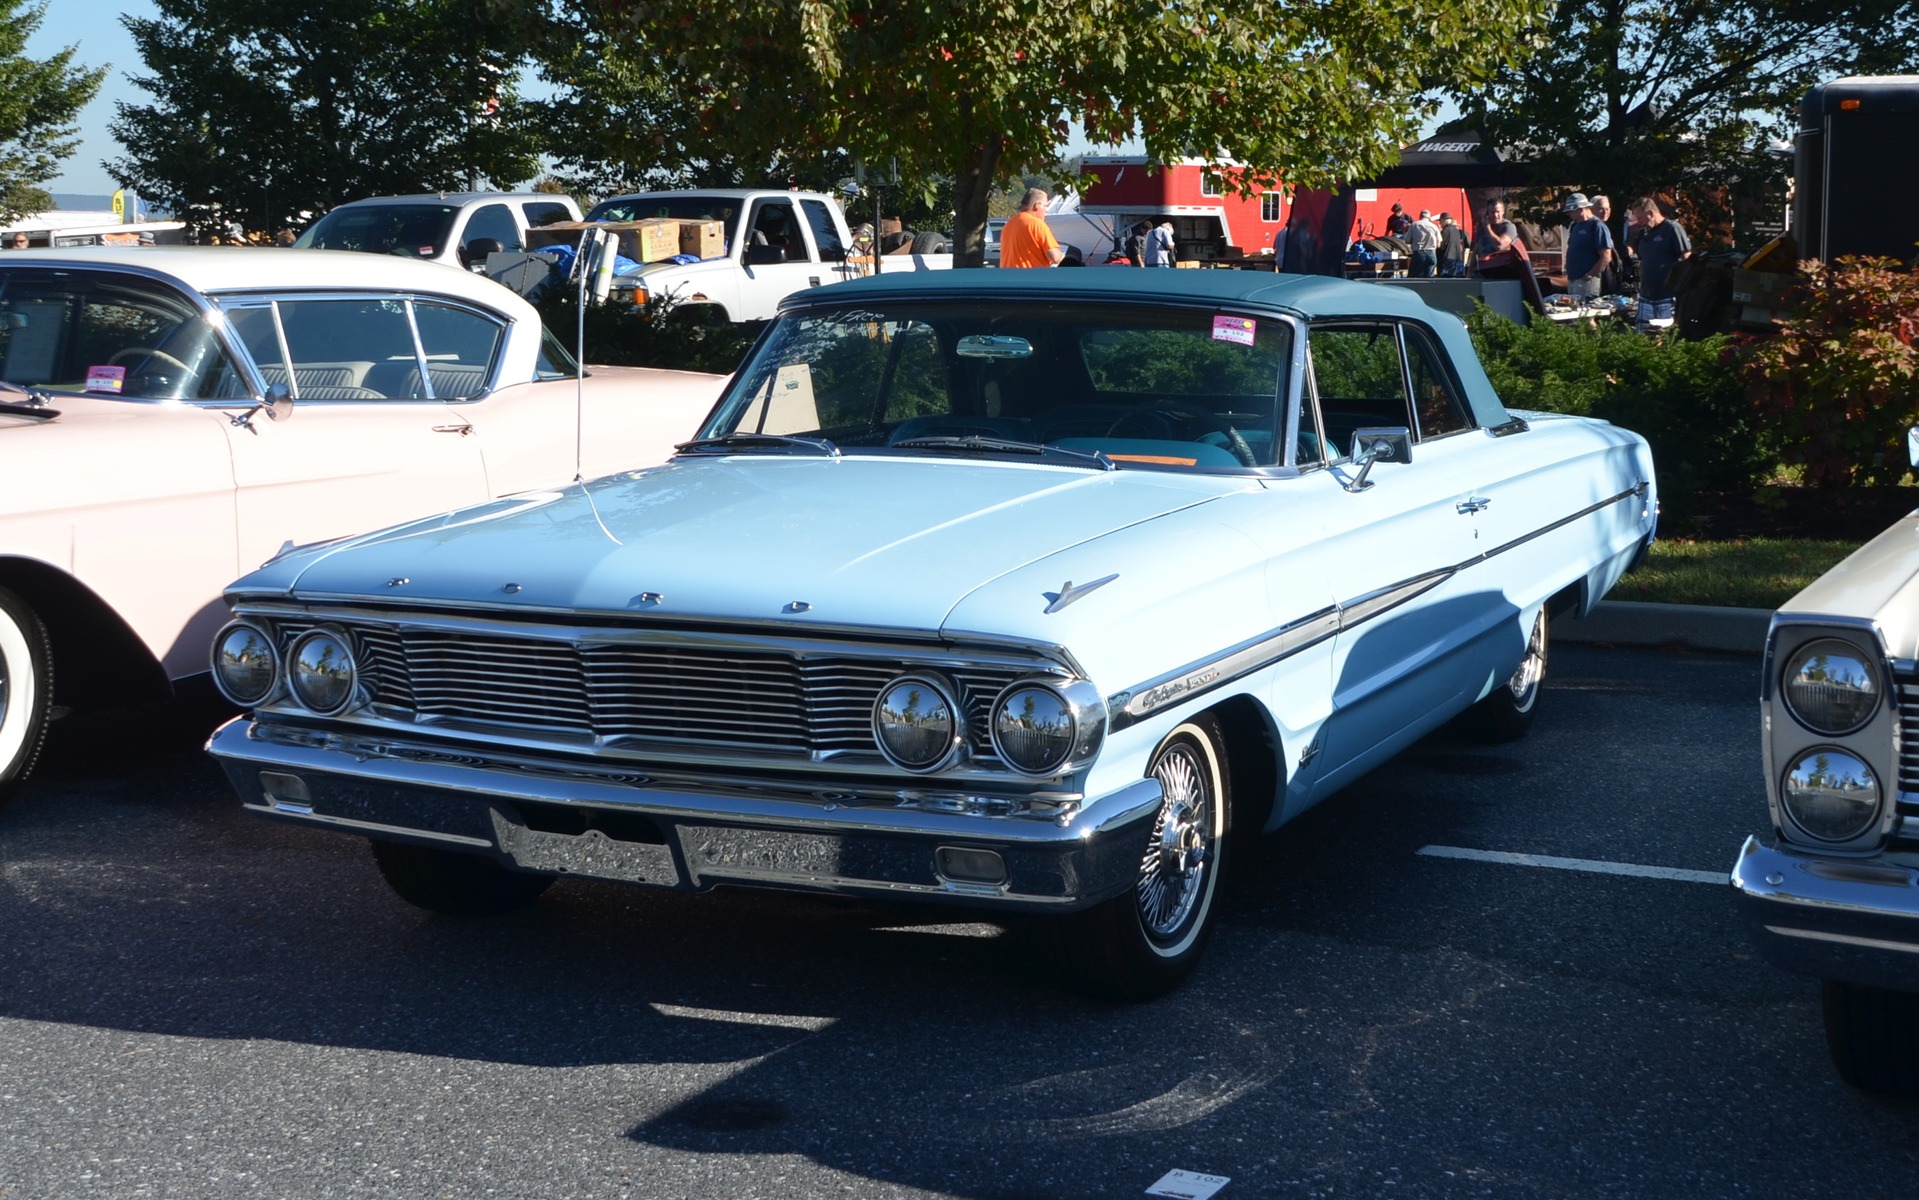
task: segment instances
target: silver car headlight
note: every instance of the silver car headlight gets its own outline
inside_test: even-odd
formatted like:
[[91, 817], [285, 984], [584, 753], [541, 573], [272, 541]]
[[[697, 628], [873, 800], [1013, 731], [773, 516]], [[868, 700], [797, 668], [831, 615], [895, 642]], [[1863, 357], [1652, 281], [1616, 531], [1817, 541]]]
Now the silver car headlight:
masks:
[[1867, 831], [1878, 817], [1880, 804], [1880, 786], [1875, 773], [1859, 756], [1837, 747], [1818, 747], [1801, 754], [1782, 778], [1780, 792], [1782, 805], [1791, 822], [1808, 836], [1818, 840], [1836, 843], [1851, 841]]
[[272, 638], [263, 630], [245, 621], [235, 621], [223, 628], [213, 641], [212, 672], [216, 685], [227, 699], [242, 707], [252, 707], [270, 695], [279, 680], [280, 659]]
[[305, 633], [292, 645], [287, 666], [288, 683], [296, 699], [307, 708], [320, 715], [334, 715], [346, 708], [354, 696], [357, 684], [357, 669], [347, 638], [337, 631], [322, 628]]
[[1081, 680], [1059, 681], [1049, 679], [1016, 682], [1001, 692], [993, 707], [991, 738], [996, 753], [1009, 767], [1026, 774], [1040, 776], [1053, 775], [1075, 760], [1092, 756], [1104, 734], [1103, 706], [1091, 685]]
[[1841, 736], [1861, 728], [1876, 711], [1882, 694], [1877, 671], [1858, 647], [1849, 642], [1828, 638], [1810, 642], [1798, 649], [1788, 661], [1782, 675], [1781, 690], [1788, 709], [1803, 726], [1824, 736]]
[[883, 688], [875, 704], [871, 720], [875, 739], [884, 756], [895, 765], [915, 773], [939, 770], [953, 762], [965, 744], [965, 720], [954, 685], [931, 674], [899, 676]]

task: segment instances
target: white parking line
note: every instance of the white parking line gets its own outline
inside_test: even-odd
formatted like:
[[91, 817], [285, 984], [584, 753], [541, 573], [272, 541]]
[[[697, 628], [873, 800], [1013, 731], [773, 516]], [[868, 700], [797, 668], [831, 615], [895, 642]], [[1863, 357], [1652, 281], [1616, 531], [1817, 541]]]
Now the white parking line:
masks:
[[1730, 872], [1713, 872], [1509, 852], [1478, 850], [1446, 846], [1428, 845], [1417, 851], [1417, 855], [1483, 862], [1699, 883], [1727, 886]]

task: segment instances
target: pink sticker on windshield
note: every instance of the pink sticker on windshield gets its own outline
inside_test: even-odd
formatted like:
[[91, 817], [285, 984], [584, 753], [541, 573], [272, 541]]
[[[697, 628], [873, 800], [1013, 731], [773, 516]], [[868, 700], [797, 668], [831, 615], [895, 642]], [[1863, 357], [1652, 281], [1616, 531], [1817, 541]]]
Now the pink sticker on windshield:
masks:
[[1255, 343], [1256, 322], [1251, 319], [1226, 316], [1214, 316], [1212, 334], [1213, 339], [1249, 346]]
[[84, 387], [84, 391], [119, 394], [123, 391], [126, 370], [124, 366], [97, 365], [89, 367]]

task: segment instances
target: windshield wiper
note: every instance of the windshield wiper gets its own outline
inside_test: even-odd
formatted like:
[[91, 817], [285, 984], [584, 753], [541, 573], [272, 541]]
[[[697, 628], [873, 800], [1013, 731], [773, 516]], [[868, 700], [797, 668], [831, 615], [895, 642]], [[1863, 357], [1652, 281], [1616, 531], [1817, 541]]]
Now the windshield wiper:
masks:
[[806, 451], [829, 457], [839, 457], [840, 453], [835, 443], [825, 438], [736, 431], [719, 436], [696, 439], [675, 445], [675, 451], [683, 453], [703, 453], [752, 449]]
[[965, 452], [1025, 454], [1032, 456], [1060, 456], [1097, 466], [1103, 470], [1115, 470], [1115, 464], [1102, 453], [1076, 450], [1053, 445], [978, 435], [961, 436], [934, 436], [910, 438], [891, 443], [891, 448], [950, 450]]

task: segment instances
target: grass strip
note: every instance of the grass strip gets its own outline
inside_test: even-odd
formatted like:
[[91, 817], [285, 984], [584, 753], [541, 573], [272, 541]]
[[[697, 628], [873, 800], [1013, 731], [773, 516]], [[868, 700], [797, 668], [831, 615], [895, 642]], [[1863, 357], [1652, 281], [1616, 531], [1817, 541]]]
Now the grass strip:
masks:
[[1861, 545], [1852, 541], [1776, 538], [1754, 538], [1724, 541], [1656, 540], [1646, 563], [1618, 583], [1607, 596], [1614, 600], [1775, 609]]

